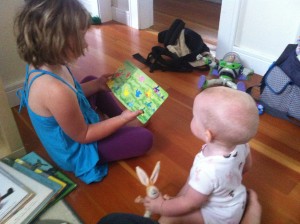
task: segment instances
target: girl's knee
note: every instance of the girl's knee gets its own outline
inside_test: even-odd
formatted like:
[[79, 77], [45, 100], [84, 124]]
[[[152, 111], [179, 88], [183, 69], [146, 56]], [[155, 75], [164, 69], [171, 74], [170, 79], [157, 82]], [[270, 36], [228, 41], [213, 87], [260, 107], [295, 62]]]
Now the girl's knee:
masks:
[[134, 143], [138, 149], [140, 155], [142, 155], [146, 153], [146, 152], [150, 150], [153, 144], [153, 136], [152, 132], [145, 128], [141, 127], [137, 127], [133, 129], [135, 129]]
[[141, 133], [142, 132], [141, 136], [143, 139], [145, 143], [145, 145], [149, 147], [149, 150], [152, 146], [153, 144], [153, 136], [152, 132], [145, 128], [140, 128], [142, 129]]

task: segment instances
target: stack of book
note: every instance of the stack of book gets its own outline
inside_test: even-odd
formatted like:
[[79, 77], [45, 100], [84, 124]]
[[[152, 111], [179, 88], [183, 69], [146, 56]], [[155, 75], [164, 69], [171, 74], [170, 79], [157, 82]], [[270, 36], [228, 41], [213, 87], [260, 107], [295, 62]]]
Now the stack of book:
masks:
[[0, 203], [0, 224], [4, 223], [6, 224], [29, 223], [35, 219], [48, 208], [64, 197], [76, 188], [77, 184], [70, 179], [61, 171], [55, 168], [48, 162], [35, 152], [31, 152], [23, 157], [14, 160], [7, 158], [2, 159], [0, 162], [0, 194], [1, 198]]

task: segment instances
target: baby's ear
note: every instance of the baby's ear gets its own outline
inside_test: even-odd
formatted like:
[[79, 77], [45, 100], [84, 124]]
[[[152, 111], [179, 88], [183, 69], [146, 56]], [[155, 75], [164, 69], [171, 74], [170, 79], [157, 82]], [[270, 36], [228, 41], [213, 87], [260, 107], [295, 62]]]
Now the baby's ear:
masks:
[[205, 135], [205, 141], [206, 143], [210, 143], [213, 139], [213, 136], [210, 130], [206, 129], [208, 130], [205, 130], [204, 137]]

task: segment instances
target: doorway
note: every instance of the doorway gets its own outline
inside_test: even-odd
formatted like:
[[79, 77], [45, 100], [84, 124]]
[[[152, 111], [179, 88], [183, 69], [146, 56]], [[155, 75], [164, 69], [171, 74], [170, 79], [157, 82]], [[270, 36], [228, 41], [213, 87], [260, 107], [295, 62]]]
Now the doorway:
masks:
[[[153, 0], [153, 25], [149, 28], [158, 32], [168, 29], [174, 20], [178, 18], [182, 19], [185, 23], [187, 27], [193, 30], [201, 35], [206, 44], [208, 44], [210, 48], [216, 48], [218, 36], [219, 23], [221, 10], [221, 0], [188, 0], [184, 1], [180, 0]], [[121, 10], [123, 5], [128, 5], [128, 0], [80, 0], [86, 4], [89, 2], [98, 3], [98, 7], [100, 15], [102, 22], [109, 21], [113, 19], [111, 7], [116, 4]], [[126, 24], [126, 19], [122, 22]]]
[[204, 41], [208, 44], [213, 46], [217, 45], [218, 32], [219, 26], [219, 22], [221, 10], [221, 5], [220, 0], [189, 0], [185, 1], [179, 0], [153, 0], [154, 20], [154, 24], [151, 28], [156, 31], [160, 32], [160, 31], [168, 29], [174, 20], [178, 18], [182, 19], [186, 23], [186, 27], [191, 29], [200, 34]]

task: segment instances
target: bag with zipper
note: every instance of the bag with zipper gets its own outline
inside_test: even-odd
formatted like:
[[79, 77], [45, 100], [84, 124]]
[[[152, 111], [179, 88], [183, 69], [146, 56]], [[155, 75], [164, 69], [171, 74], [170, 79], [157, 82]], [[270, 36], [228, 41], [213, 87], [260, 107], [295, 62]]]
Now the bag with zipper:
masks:
[[[272, 64], [262, 79], [260, 86], [260, 95], [258, 100], [260, 104], [262, 104], [265, 112], [273, 116], [288, 120], [300, 126], [300, 62], [297, 56], [296, 52], [297, 44], [289, 44], [277, 60], [277, 61]], [[251, 94], [253, 86], [246, 91]]]

